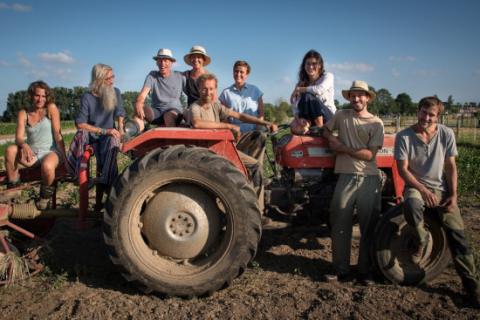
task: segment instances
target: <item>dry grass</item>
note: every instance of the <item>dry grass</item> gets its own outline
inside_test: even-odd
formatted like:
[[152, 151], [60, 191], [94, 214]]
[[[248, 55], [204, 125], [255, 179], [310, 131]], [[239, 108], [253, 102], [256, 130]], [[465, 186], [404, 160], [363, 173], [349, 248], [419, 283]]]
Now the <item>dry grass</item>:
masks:
[[8, 285], [13, 283], [24, 278], [24, 275], [28, 273], [28, 268], [24, 260], [14, 251], [10, 251], [9, 253], [5, 254], [0, 254], [0, 281], [6, 281]]

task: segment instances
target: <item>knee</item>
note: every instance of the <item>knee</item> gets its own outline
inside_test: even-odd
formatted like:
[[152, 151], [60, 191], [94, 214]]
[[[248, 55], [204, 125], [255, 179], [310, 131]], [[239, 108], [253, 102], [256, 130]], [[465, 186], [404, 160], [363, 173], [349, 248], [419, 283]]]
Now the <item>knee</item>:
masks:
[[423, 202], [419, 199], [415, 198], [408, 198], [410, 199], [406, 199], [403, 208], [403, 212], [406, 220], [408, 224], [413, 225], [415, 226], [419, 224], [419, 222], [423, 220], [423, 216], [424, 208]]
[[47, 174], [55, 174], [55, 171], [57, 164], [53, 162], [55, 161], [43, 161], [42, 164], [42, 171]]
[[251, 132], [250, 140], [254, 141], [259, 144], [258, 145], [262, 147], [266, 145], [267, 139], [266, 135], [263, 131], [259, 130], [255, 130]]
[[18, 151], [18, 149], [17, 145], [11, 145], [9, 146], [8, 146], [5, 153], [5, 157], [7, 161], [9, 161], [14, 160], [17, 155]]

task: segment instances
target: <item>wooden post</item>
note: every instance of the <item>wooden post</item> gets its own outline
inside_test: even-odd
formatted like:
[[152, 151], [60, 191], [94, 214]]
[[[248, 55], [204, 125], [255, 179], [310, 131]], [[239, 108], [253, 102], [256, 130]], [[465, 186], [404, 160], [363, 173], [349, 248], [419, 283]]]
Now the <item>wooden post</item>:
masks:
[[396, 126], [395, 131], [397, 134], [400, 130], [400, 115], [398, 115], [396, 121]]
[[460, 122], [458, 118], [457, 119], [457, 139], [460, 135]]
[[475, 116], [473, 118], [473, 140], [475, 144], [476, 141], [476, 126], [477, 120]]

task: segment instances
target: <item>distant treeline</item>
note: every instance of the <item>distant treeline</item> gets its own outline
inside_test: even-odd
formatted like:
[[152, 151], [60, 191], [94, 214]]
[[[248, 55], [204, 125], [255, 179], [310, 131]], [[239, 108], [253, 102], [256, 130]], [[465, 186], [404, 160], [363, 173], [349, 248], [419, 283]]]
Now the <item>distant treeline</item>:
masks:
[[[383, 88], [377, 91], [372, 87], [368, 88], [377, 94], [377, 98], [371, 103], [369, 103], [368, 108], [370, 112], [379, 116], [388, 115], [415, 115], [418, 107], [418, 103], [414, 103], [409, 95], [405, 93], [401, 93], [394, 99], [389, 91]], [[55, 98], [55, 102], [59, 109], [62, 121], [75, 119], [79, 110], [81, 97], [89, 88], [77, 86], [72, 89], [63, 87], [56, 87], [52, 88]], [[15, 122], [19, 111], [30, 107], [30, 102], [26, 100], [27, 94], [27, 90], [22, 90], [14, 93], [9, 93], [7, 101], [7, 107], [0, 120], [4, 122]], [[293, 116], [292, 111], [292, 105], [282, 99], [278, 99], [274, 104], [264, 103], [265, 115], [265, 119], [278, 124], [287, 122]], [[139, 93], [135, 91], [122, 92], [122, 101], [128, 117], [133, 117], [134, 110], [136, 99]], [[455, 104], [451, 94], [445, 103], [447, 111], [451, 114], [458, 113], [460, 108], [459, 104]], [[351, 108], [350, 104], [342, 98], [345, 103], [341, 105], [337, 99], [335, 103], [338, 109], [346, 109]], [[181, 99], [185, 109], [186, 107], [186, 98], [183, 94]], [[476, 108], [477, 104], [470, 101], [470, 107]], [[146, 103], [149, 104], [152, 100], [148, 96]]]
[[[75, 120], [80, 106], [81, 97], [89, 88], [77, 86], [72, 89], [63, 87], [56, 87], [52, 88], [55, 98], [55, 103], [58, 107], [60, 112], [61, 121], [70, 120]], [[7, 107], [3, 114], [1, 121], [4, 122], [15, 122], [19, 111], [23, 109], [26, 109], [31, 106], [31, 102], [27, 100], [27, 90], [22, 90], [14, 93], [9, 93], [7, 101]], [[122, 93], [122, 97], [123, 105], [129, 117], [133, 117], [133, 115], [136, 99], [139, 93], [139, 92], [128, 91]], [[146, 103], [150, 103], [150, 99], [147, 99]]]

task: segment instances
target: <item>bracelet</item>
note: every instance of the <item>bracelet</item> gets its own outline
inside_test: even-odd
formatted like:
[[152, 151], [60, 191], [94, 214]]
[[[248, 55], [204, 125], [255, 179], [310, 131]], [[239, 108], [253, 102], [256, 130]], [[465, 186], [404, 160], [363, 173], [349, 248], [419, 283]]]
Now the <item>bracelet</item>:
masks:
[[95, 132], [98, 136], [100, 134], [101, 130], [99, 127], [96, 127], [96, 132]]
[[106, 130], [104, 127], [102, 130], [102, 135], [105, 135], [106, 134]]

